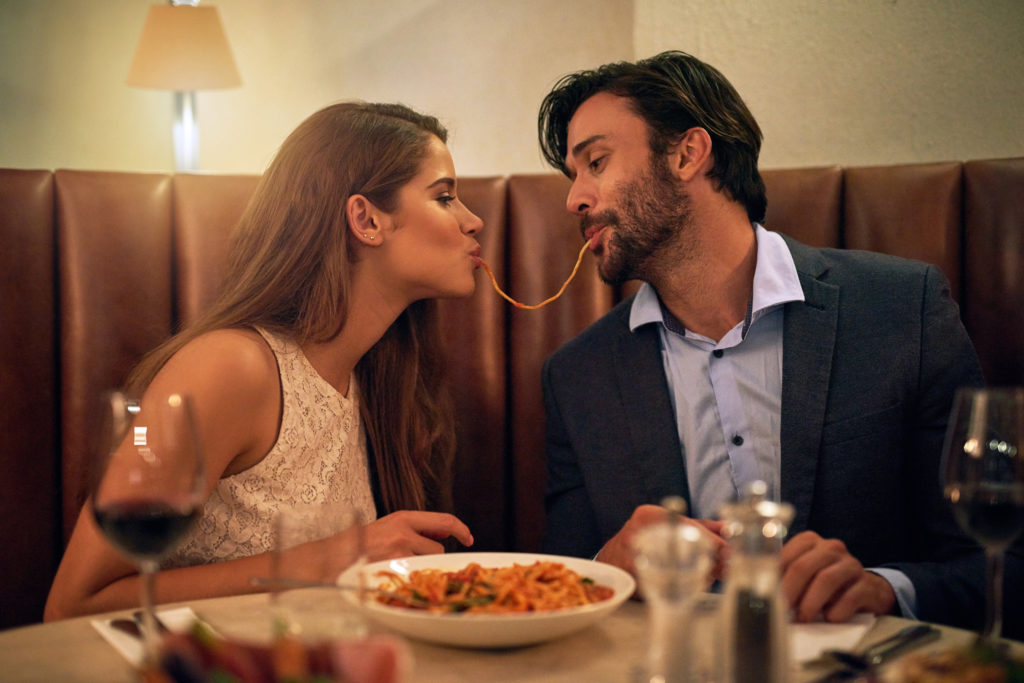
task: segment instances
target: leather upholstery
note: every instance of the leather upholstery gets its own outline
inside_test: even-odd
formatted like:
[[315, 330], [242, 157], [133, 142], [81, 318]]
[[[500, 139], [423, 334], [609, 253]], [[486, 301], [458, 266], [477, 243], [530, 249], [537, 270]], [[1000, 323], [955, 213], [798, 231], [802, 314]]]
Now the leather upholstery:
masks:
[[881, 252], [920, 260], [939, 266], [950, 281], [953, 296], [958, 299], [961, 276], [961, 253], [962, 199], [961, 164], [940, 163], [849, 169], [845, 172], [844, 221], [843, 247]]
[[[505, 457], [508, 425], [506, 410], [507, 320], [504, 302], [486, 292], [491, 285], [481, 273], [477, 281], [477, 296], [440, 302], [441, 325], [446, 342], [447, 364], [455, 405], [458, 446], [454, 468], [454, 504], [459, 516], [471, 527], [477, 548], [492, 549], [504, 546], [511, 520], [506, 494], [508, 476]], [[503, 259], [507, 235], [506, 212], [506, 177], [460, 179], [457, 191], [463, 202], [484, 221], [484, 228], [478, 235], [482, 257], [502, 281], [506, 271]]]
[[963, 232], [965, 255], [964, 300], [965, 323], [978, 351], [988, 381], [994, 384], [1024, 385], [1024, 256], [1024, 159], [968, 162], [964, 167], [965, 191], [965, 220]]
[[219, 284], [219, 277], [229, 249], [231, 234], [259, 181], [259, 176], [204, 175], [178, 174], [173, 179], [174, 274], [177, 279], [175, 306], [176, 330], [195, 320], [198, 314], [211, 300]]
[[164, 175], [101, 172], [57, 171], [55, 175], [57, 194], [57, 255], [58, 269], [61, 403], [60, 412], [62, 443], [60, 464], [63, 493], [63, 539], [67, 539], [86, 495], [89, 474], [94, 468], [93, 449], [102, 419], [101, 403], [103, 394], [122, 385], [136, 360], [170, 334], [172, 327], [170, 178]]
[[[39, 620], [49, 583], [86, 490], [100, 396], [121, 383], [134, 363], [147, 351], [202, 311], [217, 287], [231, 232], [259, 177], [0, 169], [0, 458], [4, 495], [0, 497], [0, 628]], [[1024, 158], [862, 168], [825, 167], [764, 171], [769, 200], [765, 225], [812, 245], [869, 249], [922, 259], [941, 266], [951, 282], [991, 384], [1024, 384]], [[477, 550], [538, 550], [543, 526], [544, 446], [539, 377], [541, 363], [551, 352], [636, 289], [636, 283], [613, 289], [600, 282], [592, 259], [585, 257], [578, 275], [559, 300], [537, 311], [518, 310], [497, 297], [482, 271], [473, 298], [441, 302], [440, 309], [456, 406], [459, 447], [455, 467], [455, 507], [474, 532]], [[569, 275], [582, 245], [577, 222], [564, 208], [568, 181], [555, 173], [460, 179], [459, 194], [486, 223], [479, 236], [483, 255], [503, 288], [514, 298], [532, 305], [552, 295]]]
[[0, 585], [0, 628], [41, 618], [41, 597], [45, 597], [61, 551], [60, 536], [58, 397], [56, 354], [53, 199], [53, 176], [47, 171], [0, 170], [0, 482]]

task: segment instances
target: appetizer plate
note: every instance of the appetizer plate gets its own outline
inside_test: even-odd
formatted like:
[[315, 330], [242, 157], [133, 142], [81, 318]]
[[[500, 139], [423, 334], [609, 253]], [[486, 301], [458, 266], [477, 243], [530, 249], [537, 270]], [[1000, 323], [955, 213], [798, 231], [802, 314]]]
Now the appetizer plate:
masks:
[[[548, 611], [504, 614], [455, 613], [436, 614], [416, 609], [385, 605], [371, 598], [360, 603], [358, 596], [350, 596], [371, 620], [409, 637], [444, 645], [477, 648], [497, 648], [523, 646], [555, 639], [585, 628], [610, 614], [633, 594], [636, 583], [630, 574], [608, 564], [578, 558], [550, 555], [519, 553], [486, 553], [464, 552], [410, 557], [367, 564], [360, 569], [367, 587], [376, 587], [386, 579], [377, 576], [378, 571], [386, 570], [404, 576], [417, 569], [460, 570], [474, 561], [484, 567], [503, 567], [515, 564], [528, 565], [538, 561], [558, 562], [582, 576], [612, 588], [615, 594], [611, 598], [594, 604]], [[360, 568], [351, 568], [339, 577], [339, 583], [350, 584], [358, 582]]]

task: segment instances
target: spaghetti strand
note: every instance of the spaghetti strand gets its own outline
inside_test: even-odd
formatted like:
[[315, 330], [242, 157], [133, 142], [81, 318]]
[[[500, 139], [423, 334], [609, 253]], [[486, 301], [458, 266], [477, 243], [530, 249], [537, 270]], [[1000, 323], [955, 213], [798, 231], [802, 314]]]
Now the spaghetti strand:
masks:
[[496, 292], [503, 298], [517, 308], [528, 310], [535, 310], [543, 307], [556, 300], [561, 296], [575, 276], [582, 262], [583, 257], [590, 243], [588, 240], [581, 249], [575, 264], [568, 278], [557, 292], [557, 293], [537, 304], [529, 305], [518, 301], [514, 299], [501, 289], [490, 267], [482, 258], [478, 258], [479, 262], [482, 266], [488, 275]]

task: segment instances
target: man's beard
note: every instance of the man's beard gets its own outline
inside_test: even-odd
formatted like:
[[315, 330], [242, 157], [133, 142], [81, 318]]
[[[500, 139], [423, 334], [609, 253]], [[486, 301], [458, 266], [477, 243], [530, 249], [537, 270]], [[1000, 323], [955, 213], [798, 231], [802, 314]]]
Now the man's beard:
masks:
[[649, 281], [657, 255], [668, 245], [677, 243], [692, 220], [688, 195], [671, 172], [664, 157], [652, 158], [647, 170], [631, 180], [620, 183], [616, 189], [620, 207], [587, 216], [581, 226], [584, 232], [589, 225], [608, 226], [612, 231], [606, 245], [604, 256], [599, 265], [599, 276], [608, 284], [617, 285], [633, 279]]

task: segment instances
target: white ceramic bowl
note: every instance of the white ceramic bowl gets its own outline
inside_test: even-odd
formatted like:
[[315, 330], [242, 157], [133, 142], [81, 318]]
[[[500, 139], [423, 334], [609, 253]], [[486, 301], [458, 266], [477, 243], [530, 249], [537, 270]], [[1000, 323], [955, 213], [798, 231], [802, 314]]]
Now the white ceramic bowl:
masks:
[[[420, 610], [385, 605], [375, 600], [366, 600], [361, 606], [367, 617], [408, 637], [445, 645], [479, 648], [496, 648], [522, 646], [555, 639], [585, 628], [611, 613], [634, 593], [635, 581], [631, 575], [611, 565], [578, 558], [549, 555], [518, 553], [483, 553], [467, 552], [418, 556], [373, 563], [363, 566], [362, 571], [367, 586], [377, 586], [383, 580], [376, 576], [377, 571], [386, 570], [405, 576], [418, 569], [460, 570], [474, 561], [484, 567], [500, 567], [544, 561], [559, 562], [580, 575], [613, 589], [614, 595], [609, 599], [590, 605], [541, 612], [501, 614], [456, 613], [435, 614]], [[350, 569], [339, 578], [339, 582], [350, 584], [359, 580], [358, 569]]]

